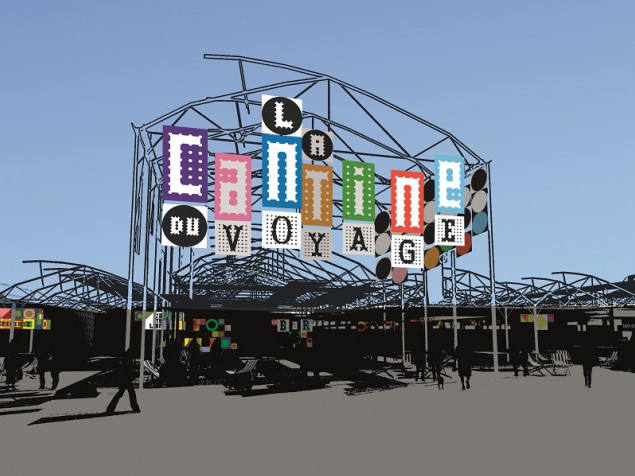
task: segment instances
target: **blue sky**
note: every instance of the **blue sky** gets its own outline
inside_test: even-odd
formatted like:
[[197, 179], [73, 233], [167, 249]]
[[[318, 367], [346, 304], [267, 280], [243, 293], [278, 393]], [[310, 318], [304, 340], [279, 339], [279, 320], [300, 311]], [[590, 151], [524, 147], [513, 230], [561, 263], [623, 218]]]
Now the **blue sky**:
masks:
[[616, 280], [635, 272], [631, 188], [635, 156], [632, 145], [635, 122], [635, 64], [633, 56], [635, 4], [627, 1], [595, 2], [579, 1], [467, 1], [365, 2], [362, 9], [359, 2], [163, 2], [5, 2], [0, 17], [0, 142], [1, 206], [3, 229], [0, 239], [0, 283], [12, 283], [35, 275], [37, 269], [20, 263], [26, 259], [50, 259], [85, 263], [125, 276], [127, 263], [133, 135], [130, 123], [143, 124], [186, 102], [225, 92], [218, 68], [202, 58], [205, 52], [236, 54], [284, 62], [330, 74], [385, 98], [450, 131], [486, 160], [491, 160], [497, 279], [511, 280], [563, 270], [585, 272]]

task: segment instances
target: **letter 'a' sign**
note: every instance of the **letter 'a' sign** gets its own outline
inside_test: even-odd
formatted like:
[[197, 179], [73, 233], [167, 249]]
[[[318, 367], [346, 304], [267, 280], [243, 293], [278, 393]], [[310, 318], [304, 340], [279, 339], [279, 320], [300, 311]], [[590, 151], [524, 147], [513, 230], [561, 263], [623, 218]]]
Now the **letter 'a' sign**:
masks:
[[208, 143], [206, 130], [188, 128], [173, 126], [163, 126], [163, 199], [186, 202], [207, 203], [208, 199]]
[[421, 172], [412, 172], [395, 170], [391, 170], [391, 217], [392, 215], [391, 228], [391, 232], [418, 234], [423, 233], [424, 225], [424, 174]]
[[464, 159], [457, 157], [440, 156], [436, 155], [435, 160], [436, 186], [435, 194], [436, 198], [436, 213], [453, 213], [460, 214], [464, 213], [464, 189], [463, 185], [464, 169]]
[[215, 220], [228, 220], [251, 221], [251, 157], [242, 155], [215, 153]]
[[171, 246], [201, 248], [207, 248], [207, 206], [176, 205], [163, 203], [162, 232], [162, 246]]
[[302, 129], [302, 141], [303, 159], [324, 162], [333, 162], [333, 149], [332, 132], [328, 131]]

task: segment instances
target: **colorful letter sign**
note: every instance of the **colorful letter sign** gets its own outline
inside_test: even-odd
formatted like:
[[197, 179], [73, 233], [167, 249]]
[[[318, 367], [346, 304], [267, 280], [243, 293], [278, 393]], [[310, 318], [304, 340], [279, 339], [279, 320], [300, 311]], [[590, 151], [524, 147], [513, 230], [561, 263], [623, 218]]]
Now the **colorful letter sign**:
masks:
[[302, 210], [302, 222], [304, 225], [332, 227], [333, 203], [333, 168], [329, 166], [302, 164], [303, 201]]
[[344, 220], [350, 220], [367, 221], [371, 222], [375, 220], [375, 164], [350, 161], [343, 161], [342, 170], [342, 193], [343, 207], [342, 214]]
[[277, 248], [300, 249], [301, 214], [289, 212], [277, 212], [262, 210], [262, 248]]
[[202, 206], [177, 205], [164, 203], [163, 208], [162, 231], [162, 246], [169, 246], [203, 248], [207, 248], [207, 207]]
[[392, 254], [391, 262], [393, 267], [398, 268], [423, 268], [424, 262], [424, 247], [423, 236], [393, 235], [391, 244]]
[[302, 247], [301, 258], [308, 260], [330, 260], [332, 256], [331, 234], [331, 230], [309, 229], [302, 229]]
[[303, 159], [324, 162], [333, 162], [333, 149], [332, 132], [328, 131], [328, 132], [318, 130], [304, 129], [302, 131], [302, 141]]
[[263, 206], [285, 208], [298, 209], [302, 207], [301, 179], [301, 138], [276, 136], [262, 134], [262, 156], [263, 160], [262, 171]]
[[436, 213], [464, 213], [464, 189], [463, 185], [464, 169], [464, 158], [441, 156], [435, 156], [436, 190]]
[[302, 100], [282, 97], [277, 97], [266, 95], [262, 95], [262, 134], [272, 134], [284, 136], [288, 136], [301, 137], [302, 115]]
[[173, 126], [163, 126], [163, 199], [168, 200], [203, 203], [207, 203], [208, 199], [208, 153], [207, 130], [195, 129]]
[[251, 157], [247, 156], [231, 154], [215, 153], [215, 220], [230, 220], [251, 221]]
[[373, 224], [343, 223], [343, 254], [348, 255], [375, 255], [375, 229]]
[[424, 225], [424, 174], [421, 172], [414, 172], [391, 170], [391, 218], [392, 216], [391, 229], [393, 232], [418, 234], [423, 233]]
[[435, 221], [435, 244], [442, 246], [464, 246], [465, 242], [464, 221], [464, 216], [443, 215], [437, 214]]
[[215, 220], [215, 246], [216, 254], [223, 255], [247, 256], [251, 254], [251, 222]]

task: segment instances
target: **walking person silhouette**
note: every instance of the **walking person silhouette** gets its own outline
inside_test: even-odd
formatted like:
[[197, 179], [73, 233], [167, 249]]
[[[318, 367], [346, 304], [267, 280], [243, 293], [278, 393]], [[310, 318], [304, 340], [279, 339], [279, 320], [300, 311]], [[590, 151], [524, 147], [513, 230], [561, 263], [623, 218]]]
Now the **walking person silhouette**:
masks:
[[596, 365], [598, 360], [596, 347], [593, 342], [589, 335], [587, 335], [583, 343], [582, 350], [582, 360], [583, 372], [585, 381], [585, 385], [587, 388], [591, 388], [592, 380], [592, 368]]
[[462, 390], [470, 389], [470, 381], [472, 370], [472, 353], [469, 347], [465, 344], [456, 346], [455, 353], [454, 370], [458, 370], [458, 371], [462, 386]]
[[130, 347], [122, 356], [118, 365], [115, 370], [115, 374], [119, 388], [107, 408], [105, 413], [110, 414], [114, 413], [114, 412], [118, 402], [123, 395], [125, 391], [128, 391], [131, 407], [134, 413], [139, 413], [140, 411], [133, 383], [133, 374], [135, 369], [134, 360], [134, 353]]

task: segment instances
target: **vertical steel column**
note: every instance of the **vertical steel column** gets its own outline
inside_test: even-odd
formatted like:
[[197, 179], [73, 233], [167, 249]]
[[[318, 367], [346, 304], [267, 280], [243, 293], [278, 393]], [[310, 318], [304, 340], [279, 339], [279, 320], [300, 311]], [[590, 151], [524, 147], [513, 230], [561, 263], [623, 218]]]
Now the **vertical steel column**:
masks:
[[504, 307], [504, 312], [505, 332], [506, 347], [506, 351], [508, 354], [508, 364], [509, 362], [509, 349], [510, 345], [509, 340], [509, 326], [508, 315], [508, 311], [507, 307]]
[[423, 274], [424, 294], [423, 298], [424, 320], [424, 341], [426, 356], [428, 351], [429, 345], [429, 338], [428, 331], [429, 333], [428, 322], [428, 290], [427, 273], [424, 268]]
[[189, 297], [191, 301], [193, 298], [193, 293], [194, 273], [194, 269], [193, 260], [194, 262], [193, 255], [193, 248], [190, 248], [190, 271], [189, 292]]
[[[386, 344], [386, 338], [387, 334], [386, 329], [386, 291], [385, 280], [382, 280], [383, 294], [383, 322], [384, 340], [384, 344]], [[387, 357], [384, 353], [384, 362], [388, 361], [387, 360]]]
[[137, 173], [139, 149], [139, 143], [140, 139], [138, 129], [133, 126], [135, 138], [132, 183], [130, 221], [129, 254], [128, 273], [128, 286], [127, 301], [126, 318], [125, 341], [125, 351], [130, 347], [132, 303], [134, 278], [134, 265], [135, 233], [134, 234], [136, 211]]
[[16, 307], [15, 302], [12, 302], [12, 307], [10, 324], [9, 335], [9, 342], [10, 342], [14, 339], [15, 325], [15, 315]]
[[456, 249], [453, 249], [450, 255], [451, 266], [452, 284], [452, 299], [453, 321], [453, 350], [457, 348], [458, 342], [458, 316], [457, 312], [456, 281]]
[[488, 232], [487, 230], [488, 244], [489, 272], [491, 297], [491, 321], [493, 345], [493, 368], [495, 373], [499, 373], [498, 350], [498, 330], [496, 314], [496, 289], [494, 249], [493, 230], [493, 221], [491, 175], [489, 161], [486, 165], [488, 191]]
[[[143, 389], [144, 381], [145, 344], [146, 336], [146, 332], [145, 325], [146, 321], [149, 268], [150, 228], [145, 225], [145, 239], [143, 251], [144, 260], [143, 261], [143, 294], [142, 315], [140, 331], [140, 346], [139, 369], [139, 390]], [[151, 177], [152, 171], [150, 164], [148, 164], [148, 176], [146, 196], [146, 224], [150, 217], [150, 212], [152, 201]], [[154, 312], [153, 317], [154, 320]]]
[[537, 307], [534, 303], [533, 308], [533, 319], [534, 333], [535, 347], [536, 357], [538, 357], [539, 349], [538, 329], [537, 324]]
[[405, 369], [406, 358], [405, 341], [405, 317], [404, 294], [404, 290], [403, 283], [400, 284], [401, 290], [401, 339], [402, 361], [402, 365]]

